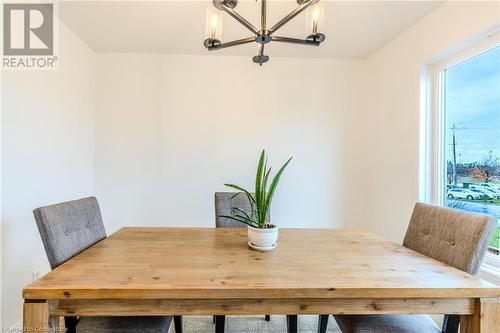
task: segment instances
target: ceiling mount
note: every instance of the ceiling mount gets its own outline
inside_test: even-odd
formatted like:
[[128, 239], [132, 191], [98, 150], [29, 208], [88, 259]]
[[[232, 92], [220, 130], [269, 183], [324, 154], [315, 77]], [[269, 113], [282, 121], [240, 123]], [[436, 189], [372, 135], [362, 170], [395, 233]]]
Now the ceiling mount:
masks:
[[298, 6], [274, 25], [268, 29], [266, 20], [267, 16], [267, 7], [266, 0], [261, 0], [261, 13], [260, 28], [256, 27], [237, 12], [234, 10], [238, 4], [238, 0], [212, 0], [213, 6], [221, 12], [224, 12], [240, 23], [252, 33], [251, 37], [241, 39], [228, 42], [221, 42], [221, 18], [219, 18], [220, 13], [215, 13], [211, 15], [207, 15], [207, 37], [204, 42], [204, 46], [210, 51], [249, 43], [256, 42], [258, 46], [258, 54], [252, 58], [254, 62], [261, 65], [269, 60], [269, 56], [264, 54], [264, 45], [273, 41], [287, 43], [315, 46], [319, 46], [325, 39], [325, 34], [318, 32], [318, 24], [320, 16], [319, 8], [312, 14], [311, 25], [311, 33], [304, 39], [300, 39], [273, 35], [275, 32], [289, 22], [298, 15], [308, 8], [317, 4], [320, 0], [297, 0]]

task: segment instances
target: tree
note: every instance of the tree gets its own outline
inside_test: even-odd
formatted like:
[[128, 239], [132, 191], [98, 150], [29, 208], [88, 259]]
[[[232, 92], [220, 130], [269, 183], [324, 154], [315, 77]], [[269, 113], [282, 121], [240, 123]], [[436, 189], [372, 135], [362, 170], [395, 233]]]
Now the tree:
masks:
[[498, 158], [495, 158], [491, 155], [483, 158], [482, 162], [479, 163], [471, 169], [471, 177], [479, 180], [484, 182], [488, 182], [492, 180], [497, 175], [497, 171], [499, 168], [499, 162]]

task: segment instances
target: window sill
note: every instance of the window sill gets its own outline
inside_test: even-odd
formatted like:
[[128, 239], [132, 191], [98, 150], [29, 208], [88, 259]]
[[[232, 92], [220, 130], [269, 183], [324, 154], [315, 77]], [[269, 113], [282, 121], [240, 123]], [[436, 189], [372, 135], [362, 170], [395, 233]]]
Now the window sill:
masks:
[[477, 275], [481, 278], [497, 285], [500, 286], [500, 257], [491, 253], [487, 253]]

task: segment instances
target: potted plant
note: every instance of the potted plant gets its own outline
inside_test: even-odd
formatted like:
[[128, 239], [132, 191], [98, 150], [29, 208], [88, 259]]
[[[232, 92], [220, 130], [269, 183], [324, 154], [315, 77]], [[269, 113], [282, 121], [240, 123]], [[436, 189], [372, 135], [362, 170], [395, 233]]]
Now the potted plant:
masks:
[[250, 214], [237, 207], [231, 207], [237, 214], [230, 216], [223, 215], [222, 217], [241, 222], [248, 226], [248, 231], [249, 245], [257, 250], [267, 251], [272, 249], [277, 246], [278, 228], [267, 219], [268, 214], [272, 201], [274, 195], [281, 176], [290, 162], [292, 157], [280, 168], [268, 186], [268, 182], [271, 170], [271, 167], [267, 168], [267, 158], [264, 149], [260, 156], [256, 174], [254, 195], [247, 190], [235, 184], [224, 184], [224, 185], [242, 192], [233, 195], [245, 194], [250, 204], [251, 210]]

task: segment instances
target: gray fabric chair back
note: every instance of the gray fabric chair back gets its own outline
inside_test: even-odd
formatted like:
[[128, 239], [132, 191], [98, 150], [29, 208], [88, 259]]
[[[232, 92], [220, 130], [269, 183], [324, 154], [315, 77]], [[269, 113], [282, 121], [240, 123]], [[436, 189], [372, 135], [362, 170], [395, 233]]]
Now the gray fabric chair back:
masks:
[[[251, 216], [251, 207], [247, 197], [244, 193], [239, 193], [238, 195], [234, 196], [237, 192], [215, 192], [215, 199], [216, 227], [224, 227], [231, 228], [246, 227], [246, 225], [237, 221], [221, 217], [221, 215], [231, 216], [237, 214], [241, 214], [233, 209], [234, 206], [244, 211]], [[270, 212], [268, 212], [267, 215], [268, 220], [270, 221]]]
[[98, 202], [95, 197], [85, 198], [37, 208], [33, 212], [51, 268], [53, 269], [94, 244], [106, 237], [105, 230]]
[[[496, 219], [492, 216], [471, 213], [460, 210], [420, 203], [416, 203], [403, 243], [404, 246], [418, 252], [469, 273], [476, 274], [480, 266], [493, 233], [497, 224]], [[442, 333], [457, 333], [459, 326], [459, 315], [444, 315]]]
[[404, 240], [403, 246], [471, 274], [476, 274], [480, 266], [493, 233], [496, 227], [496, 219], [491, 216], [472, 213], [454, 209], [420, 203], [416, 203]]

